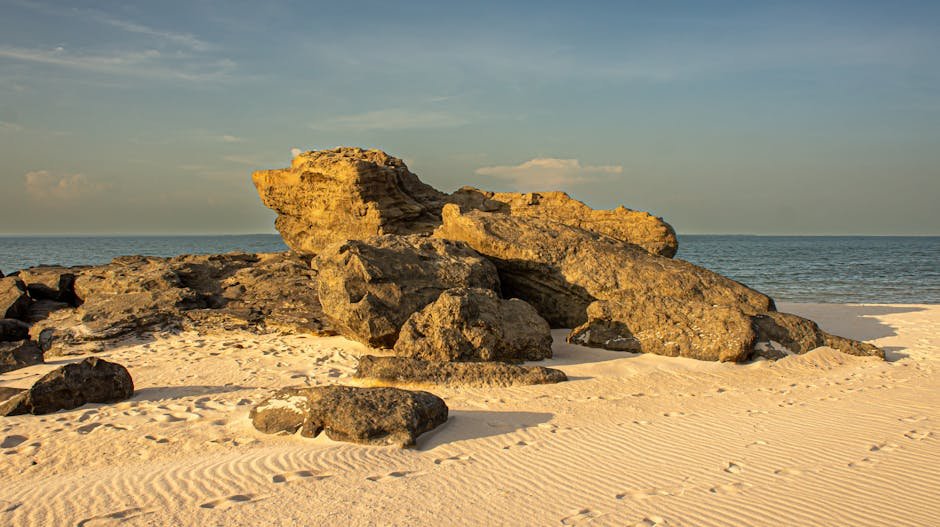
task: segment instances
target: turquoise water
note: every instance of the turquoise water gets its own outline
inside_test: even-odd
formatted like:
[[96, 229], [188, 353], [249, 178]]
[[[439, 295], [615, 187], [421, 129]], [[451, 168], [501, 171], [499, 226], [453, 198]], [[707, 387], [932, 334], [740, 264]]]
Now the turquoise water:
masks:
[[[703, 266], [740, 281], [783, 302], [882, 303], [940, 303], [940, 237], [837, 237], [682, 235], [678, 257]], [[278, 235], [241, 235], [231, 236], [65, 237], [0, 237], [0, 268], [4, 273], [39, 264], [81, 265], [106, 263], [116, 256], [131, 254], [166, 256], [190, 253], [219, 253], [232, 251], [265, 252], [284, 251], [286, 247]]]

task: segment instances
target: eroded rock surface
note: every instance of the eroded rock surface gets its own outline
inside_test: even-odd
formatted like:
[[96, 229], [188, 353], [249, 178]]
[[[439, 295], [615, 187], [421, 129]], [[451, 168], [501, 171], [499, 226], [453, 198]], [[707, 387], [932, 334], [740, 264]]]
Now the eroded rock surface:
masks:
[[[709, 360], [747, 361], [758, 342], [769, 339], [756, 316], [775, 312], [774, 303], [769, 297], [734, 281], [689, 263], [653, 255], [637, 247], [579, 229], [544, 220], [475, 211], [462, 213], [455, 204], [443, 208], [443, 223], [434, 236], [463, 241], [493, 261], [499, 269], [504, 292], [531, 302], [548, 321], [557, 327], [575, 327], [568, 339], [579, 344], [616, 350], [644, 352]], [[847, 352], [861, 355], [882, 354], [876, 347], [846, 339], [837, 339]], [[795, 331], [797, 326], [777, 324], [781, 331]], [[816, 328], [820, 339], [831, 338]], [[794, 352], [806, 351], [794, 344]]]
[[403, 326], [394, 348], [396, 354], [431, 361], [514, 361], [541, 360], [552, 356], [552, 338], [549, 325], [529, 303], [518, 299], [502, 300], [493, 290], [474, 288], [459, 288], [444, 291], [437, 299], [409, 317]]
[[93, 357], [72, 364], [68, 364], [50, 372], [39, 379], [27, 390], [17, 394], [0, 404], [0, 416], [10, 416], [30, 413], [37, 415], [50, 413], [60, 410], [73, 409], [88, 403], [108, 403], [121, 401], [130, 398], [134, 391], [133, 381], [127, 369], [118, 364]]
[[497, 290], [499, 286], [497, 271], [491, 263], [463, 243], [414, 235], [406, 236], [385, 235], [361, 240], [351, 240], [329, 246], [314, 259], [313, 265], [318, 271], [318, 292], [323, 311], [337, 331], [346, 336], [374, 347], [392, 348], [398, 338], [401, 327], [411, 315], [435, 300], [444, 290], [461, 287], [471, 287]]
[[560, 370], [538, 366], [523, 366], [498, 362], [450, 362], [428, 361], [407, 357], [385, 357], [365, 355], [360, 358], [355, 377], [390, 383], [415, 384], [436, 384], [475, 387], [502, 387], [520, 385], [550, 384], [567, 381], [566, 375]]
[[403, 161], [380, 151], [348, 147], [302, 153], [293, 159], [290, 169], [256, 171], [252, 178], [263, 204], [279, 213], [275, 226], [290, 249], [301, 253], [316, 254], [332, 243], [387, 234], [430, 233], [439, 222], [439, 214], [445, 195], [420, 181], [407, 167]]
[[7, 341], [0, 342], [0, 373], [11, 371], [36, 364], [40, 364], [44, 362], [43, 353], [38, 344], [30, 340], [22, 339], [23, 340]]
[[462, 211], [479, 210], [485, 212], [498, 212], [520, 217], [535, 218], [552, 221], [640, 246], [648, 252], [662, 256], [671, 257], [676, 254], [678, 243], [674, 229], [662, 219], [645, 212], [619, 207], [612, 210], [596, 210], [562, 192], [523, 193], [503, 192], [499, 193], [484, 191], [471, 187], [463, 187], [448, 197], [448, 202], [458, 204]]
[[374, 445], [393, 445], [402, 447], [414, 445], [417, 437], [446, 422], [448, 415], [448, 408], [442, 399], [428, 392], [403, 390], [395, 388], [367, 388], [334, 385], [314, 387], [294, 387], [282, 389], [250, 410], [250, 417], [256, 429], [266, 433], [294, 433], [298, 431], [305, 437], [314, 437], [323, 432], [332, 440]]
[[31, 301], [27, 293], [25, 283], [16, 276], [8, 276], [0, 279], [0, 318], [24, 319], [27, 315]]

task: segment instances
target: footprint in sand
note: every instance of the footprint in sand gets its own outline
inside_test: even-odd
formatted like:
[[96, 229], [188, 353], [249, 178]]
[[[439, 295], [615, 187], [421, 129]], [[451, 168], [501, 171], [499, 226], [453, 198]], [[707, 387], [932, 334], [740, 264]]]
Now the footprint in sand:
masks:
[[918, 441], [927, 439], [933, 436], [933, 433], [929, 431], [915, 430], [910, 430], [903, 435], [910, 440], [916, 440]]
[[872, 466], [876, 464], [877, 460], [869, 457], [865, 457], [859, 461], [850, 463], [847, 465], [851, 468], [864, 468]]
[[910, 417], [899, 418], [898, 420], [902, 422], [909, 423], [914, 423], [923, 421], [927, 419], [927, 417], [923, 416], [908, 416]]
[[525, 447], [530, 445], [533, 444], [528, 442], [521, 440], [515, 443], [502, 447], [503, 450], [507, 450], [521, 447]]
[[729, 462], [727, 466], [723, 469], [725, 472], [733, 474], [740, 473], [743, 471], [743, 465], [738, 463], [733, 462]]
[[2, 442], [0, 442], [0, 448], [14, 448], [18, 446], [28, 440], [28, 437], [20, 435], [9, 435], [4, 438]]
[[580, 509], [561, 519], [561, 525], [579, 525], [588, 523], [600, 516], [600, 513], [584, 508], [586, 509]]
[[207, 509], [226, 509], [241, 504], [257, 501], [264, 498], [254, 494], [237, 494], [199, 504], [199, 507]]
[[392, 479], [397, 479], [405, 477], [416, 473], [413, 471], [395, 471], [384, 475], [379, 475], [367, 477], [366, 479], [373, 482], [378, 482], [387, 480]]
[[750, 443], [745, 447], [764, 446], [765, 446], [769, 443], [763, 440], [756, 440], [751, 443]]
[[891, 443], [884, 442], [880, 442], [872, 445], [868, 451], [875, 452], [890, 452], [896, 450], [898, 447], [898, 445]]
[[3, 500], [0, 500], [0, 513], [7, 513], [12, 512], [21, 506], [23, 502], [11, 502]]
[[725, 484], [715, 486], [709, 489], [710, 493], [718, 495], [725, 495], [736, 494], [741, 492], [747, 487], [744, 483], [736, 482], [735, 483]]
[[457, 455], [446, 458], [439, 458], [434, 460], [435, 465], [463, 464], [468, 464], [473, 462], [473, 458], [469, 455]]
[[781, 469], [774, 470], [774, 475], [782, 477], [791, 477], [800, 476], [804, 474], [802, 470], [794, 468], [785, 468]]
[[76, 429], [77, 433], [85, 435], [90, 433], [103, 424], [100, 423], [92, 423], [85, 425], [81, 426]]
[[167, 438], [163, 436], [146, 435], [144, 438], [159, 444], [165, 444], [170, 442], [171, 441]]
[[75, 525], [78, 527], [89, 527], [101, 525], [111, 525], [124, 522], [126, 520], [153, 513], [156, 511], [152, 509], [136, 508], [130, 508], [124, 510], [81, 520]]
[[307, 470], [297, 471], [274, 475], [272, 478], [272, 483], [284, 483], [295, 480], [302, 479], [312, 479], [317, 481], [332, 477], [332, 474], [322, 474]]
[[666, 520], [661, 517], [657, 516], [649, 516], [632, 525], [635, 527], [654, 527], [662, 525], [667, 525]]
[[169, 413], [156, 416], [153, 420], [157, 422], [171, 422], [194, 421], [202, 418], [203, 417], [199, 414], [188, 412], [178, 412], [174, 413]]
[[619, 500], [630, 498], [636, 500], [648, 499], [654, 497], [672, 496], [672, 494], [666, 490], [655, 488], [648, 488], [650, 489], [633, 490], [622, 493], [616, 495], [615, 498]]
[[666, 417], [683, 417], [687, 415], [686, 413], [679, 411], [675, 411], [671, 412], [667, 412], [660, 414]]

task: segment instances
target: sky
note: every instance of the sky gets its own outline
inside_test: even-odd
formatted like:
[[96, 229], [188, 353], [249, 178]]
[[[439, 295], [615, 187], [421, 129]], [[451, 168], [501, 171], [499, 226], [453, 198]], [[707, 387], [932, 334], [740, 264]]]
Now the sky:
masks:
[[662, 216], [682, 233], [940, 235], [940, 1], [802, 1], [438, 2], [246, 2], [198, 0], [151, 2], [0, 0], [0, 234], [188, 234], [273, 232], [274, 213], [262, 206], [249, 178], [254, 170], [287, 167], [294, 151], [346, 145], [379, 148], [403, 159], [422, 180], [446, 192], [467, 184], [495, 191], [562, 190], [598, 209], [623, 205]]

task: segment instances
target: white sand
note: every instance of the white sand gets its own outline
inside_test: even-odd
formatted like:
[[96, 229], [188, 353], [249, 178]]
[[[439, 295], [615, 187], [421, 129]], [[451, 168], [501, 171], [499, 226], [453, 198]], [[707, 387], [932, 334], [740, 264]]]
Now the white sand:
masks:
[[[208, 337], [190, 334], [125, 345], [101, 355], [129, 367], [138, 389], [133, 400], [115, 405], [94, 405], [50, 415], [0, 418], [0, 525], [539, 525], [938, 525], [940, 516], [940, 306], [849, 306], [800, 304], [780, 307], [815, 319], [830, 331], [874, 342], [888, 350], [891, 362], [851, 357], [826, 349], [772, 363], [733, 365], [593, 350], [564, 344], [562, 331], [556, 332], [555, 358], [547, 363], [565, 370], [572, 380], [558, 385], [498, 389], [436, 390], [452, 408], [449, 423], [420, 439], [417, 449], [379, 448], [257, 433], [246, 418], [250, 406], [281, 385], [344, 382], [365, 348], [340, 338], [257, 336], [241, 332]], [[61, 361], [0, 375], [0, 385], [23, 386]]]

